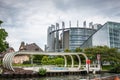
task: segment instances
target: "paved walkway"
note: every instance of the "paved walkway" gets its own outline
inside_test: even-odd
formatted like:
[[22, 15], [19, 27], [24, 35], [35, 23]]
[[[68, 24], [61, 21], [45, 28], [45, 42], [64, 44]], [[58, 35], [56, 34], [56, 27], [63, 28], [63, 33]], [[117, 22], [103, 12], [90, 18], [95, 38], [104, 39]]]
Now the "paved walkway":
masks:
[[28, 70], [32, 70], [38, 72], [40, 68], [48, 69], [47, 70], [47, 72], [75, 72], [84, 71], [77, 68], [71, 68], [59, 67], [26, 67], [28, 68], [24, 68], [22, 69]]

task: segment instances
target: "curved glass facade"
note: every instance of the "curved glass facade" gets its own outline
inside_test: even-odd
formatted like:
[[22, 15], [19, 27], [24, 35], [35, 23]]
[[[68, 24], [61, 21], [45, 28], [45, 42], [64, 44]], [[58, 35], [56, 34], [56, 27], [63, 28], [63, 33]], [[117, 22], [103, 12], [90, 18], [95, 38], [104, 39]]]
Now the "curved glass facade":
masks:
[[84, 42], [85, 41], [95, 32], [95, 30], [90, 28], [81, 28], [75, 27], [77, 28], [70, 28], [69, 35], [69, 48], [70, 50], [74, 50], [82, 45]]
[[[103, 25], [99, 25], [99, 28], [97, 30], [92, 28], [88, 28], [84, 27], [85, 28], [79, 27], [74, 27], [58, 29], [56, 28], [55, 30], [55, 26], [51, 25], [51, 26], [48, 30], [48, 50], [51, 51], [64, 51], [66, 49], [74, 50], [79, 47], [84, 48], [96, 46], [107, 46], [112, 48], [116, 48], [120, 49], [120, 23], [114, 22], [107, 22]], [[61, 39], [59, 39], [59, 33], [60, 29], [62, 33], [61, 34]], [[57, 25], [56, 26], [57, 28]]]
[[120, 50], [120, 23], [115, 23], [109, 22], [108, 27], [109, 25], [109, 35], [110, 43], [110, 47], [117, 48], [119, 48]]
[[104, 24], [103, 27], [102, 27], [97, 31], [86, 41], [82, 44], [82, 48], [90, 47], [95, 46], [105, 46], [105, 45], [112, 48], [116, 48], [120, 49], [120, 23], [112, 22], [108, 22]]

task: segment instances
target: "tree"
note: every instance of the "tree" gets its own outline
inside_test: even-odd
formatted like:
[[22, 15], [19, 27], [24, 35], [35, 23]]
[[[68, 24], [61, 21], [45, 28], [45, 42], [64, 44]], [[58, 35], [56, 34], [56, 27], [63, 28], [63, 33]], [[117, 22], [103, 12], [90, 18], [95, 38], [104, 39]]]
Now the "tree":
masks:
[[49, 60], [48, 56], [43, 56], [42, 61], [41, 59], [41, 63], [45, 65], [49, 64]]
[[[106, 46], [94, 46], [96, 47], [88, 48], [84, 49], [84, 53], [86, 53], [88, 57], [93, 59], [94, 61], [96, 58], [97, 54], [100, 54], [102, 57], [103, 60], [105, 54], [105, 57], [109, 52], [110, 48]], [[113, 52], [113, 51], [112, 50], [112, 52]]]
[[71, 52], [69, 49], [65, 49], [64, 52]]
[[33, 62], [39, 64], [41, 64], [41, 61], [43, 57], [43, 55], [33, 55]]
[[0, 20], [0, 26], [1, 28], [1, 24], [4, 22]]
[[78, 48], [75, 49], [75, 52], [82, 52], [82, 48], [81, 50], [79, 46]]
[[[1, 28], [0, 31], [0, 52], [1, 52], [5, 51], [8, 46], [8, 43], [6, 42], [6, 38], [8, 35], [8, 33], [4, 30], [6, 29]], [[3, 23], [0, 19], [0, 25]]]
[[108, 62], [112, 63], [113, 66], [113, 64], [116, 65], [120, 64], [120, 56], [117, 49], [115, 48], [110, 48], [106, 46], [97, 46], [90, 48], [86, 48], [84, 51], [89, 58], [90, 59], [93, 61], [96, 61], [96, 58], [97, 54], [100, 54], [101, 58], [101, 62], [107, 61]]

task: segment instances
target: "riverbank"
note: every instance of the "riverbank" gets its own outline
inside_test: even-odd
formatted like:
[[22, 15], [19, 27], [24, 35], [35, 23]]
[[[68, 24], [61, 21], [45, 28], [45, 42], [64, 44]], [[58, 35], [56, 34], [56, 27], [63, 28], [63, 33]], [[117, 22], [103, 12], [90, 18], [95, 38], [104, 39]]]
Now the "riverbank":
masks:
[[102, 77], [96, 77], [93, 79], [90, 80], [120, 80], [120, 75], [116, 74], [114, 75], [113, 75]]
[[[15, 69], [15, 73], [14, 71], [10, 71], [5, 69], [4, 70], [2, 74], [0, 74], [0, 78], [11, 78], [11, 79], [15, 78], [13, 79], [18, 78], [26, 78], [24, 79], [29, 78], [42, 78], [51, 77], [55, 77], [59, 76], [57, 77], [64, 76], [72, 76], [70, 75], [75, 76], [86, 76], [90, 78], [90, 80], [92, 79], [95, 80], [115, 80], [113, 79], [117, 76], [120, 76], [120, 75], [114, 75], [116, 74], [112, 75], [107, 75], [105, 74], [105, 76], [101, 74], [107, 73], [109, 72], [107, 71], [96, 71], [96, 72], [94, 75], [92, 71], [91, 72], [90, 71], [88, 75], [87, 71], [73, 71], [67, 72], [69, 71], [63, 72], [59, 72], [61, 71], [55, 72], [57, 71], [53, 72], [46, 72], [46, 74], [45, 75], [41, 75], [37, 72], [36, 72], [29, 70], [25, 70], [21, 68], [13, 68]], [[95, 76], [98, 75], [100, 76]]]
[[6, 73], [0, 74], [1, 79], [2, 78], [6, 77], [7, 78], [25, 78], [34, 77], [32, 78], [37, 77], [46, 77], [59, 76], [72, 75], [82, 75], [80, 76], [85, 75], [87, 75], [87, 72], [85, 71], [81, 71], [79, 72], [46, 72], [46, 74], [45, 75], [41, 75], [37, 72], [35, 72], [29, 73], [31, 72], [27, 73]]
[[0, 76], [0, 80], [13, 80], [11, 79], [18, 80], [83, 80], [81, 79], [88, 80], [115, 80], [116, 76], [117, 77], [119, 78], [120, 75], [118, 74], [113, 74], [115, 75], [107, 73], [103, 74], [94, 74], [96, 75], [90, 74], [83, 75], [77, 74], [70, 74], [72, 75], [68, 74], [70, 75], [66, 74], [64, 74], [60, 73], [63, 75], [59, 76], [61, 75], [57, 76], [53, 75], [52, 76], [48, 76], [46, 75], [42, 76], [38, 74], [34, 74], [36, 73], [32, 74], [23, 74], [25, 75], [21, 74], [15, 74], [7, 75], [9, 74], [1, 75]]

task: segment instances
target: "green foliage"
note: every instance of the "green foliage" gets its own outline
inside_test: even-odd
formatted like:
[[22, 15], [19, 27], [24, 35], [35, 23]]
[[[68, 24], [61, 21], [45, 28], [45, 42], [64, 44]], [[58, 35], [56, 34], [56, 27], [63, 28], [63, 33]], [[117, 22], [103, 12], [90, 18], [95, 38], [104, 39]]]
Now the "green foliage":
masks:
[[[64, 52], [82, 52], [82, 49], [79, 47], [74, 50], [65, 49]], [[71, 59], [70, 56], [66, 56], [67, 58], [67, 62], [70, 66], [71, 63]], [[76, 56], [73, 56], [75, 64], [78, 64], [78, 60]], [[83, 56], [82, 55], [82, 57], [83, 57]]]
[[8, 43], [5, 41], [7, 36], [8, 36], [8, 33], [4, 30], [6, 29], [0, 29], [0, 52], [6, 51], [7, 46], [8, 48]]
[[102, 54], [106, 53], [104, 54], [108, 53], [109, 49], [109, 47], [105, 46], [96, 46], [91, 48], [87, 48], [83, 51], [87, 54], [96, 54], [94, 55], [98, 54]]
[[[6, 30], [1, 28], [0, 31], [0, 52], [6, 51], [6, 47], [7, 49], [8, 47], [9, 46], [7, 42], [5, 41], [7, 36], [8, 36], [8, 33], [5, 31]], [[0, 27], [1, 25], [1, 24], [4, 22], [0, 20]]]
[[109, 71], [109, 72], [116, 73], [120, 73], [120, 65], [115, 65], [117, 66], [112, 66], [112, 67]]
[[49, 63], [49, 61], [48, 56], [43, 56], [42, 60], [41, 61], [42, 64], [44, 65], [48, 65]]
[[89, 58], [90, 59], [93, 61], [96, 61], [97, 55], [98, 54], [100, 54], [101, 58], [101, 62], [105, 61], [110, 62], [112, 66], [115, 65], [113, 66], [120, 64], [120, 56], [117, 49], [115, 48], [110, 48], [106, 46], [96, 46], [91, 48], [87, 48], [84, 50], [84, 54], [85, 52], [86, 54]]
[[71, 52], [71, 50], [67, 49], [65, 49], [64, 52]]
[[109, 70], [113, 69], [113, 66], [109, 65], [104, 65], [103, 67], [102, 65], [102, 70]]
[[75, 49], [75, 52], [82, 52], [82, 48], [81, 50], [79, 46], [78, 48]]
[[24, 67], [32, 67], [34, 65], [30, 64], [13, 64], [13, 66], [18, 66], [16, 67], [20, 66], [21, 68], [21, 66]]
[[55, 64], [58, 65], [63, 64], [64, 60], [63, 58], [56, 58], [55, 60]]
[[55, 59], [49, 59], [49, 62], [47, 62], [51, 65], [55, 65], [56, 63], [55, 64]]
[[41, 61], [43, 57], [43, 55], [33, 55], [33, 62], [37, 64], [41, 64]]
[[34, 60], [42, 60], [43, 56], [44, 55], [32, 55], [34, 56], [33, 59]]
[[45, 75], [47, 71], [46, 69], [42, 68], [39, 69], [39, 74], [41, 75]]
[[43, 56], [41, 63], [44, 65], [63, 65], [64, 61], [64, 59], [60, 57], [57, 57], [53, 56], [52, 58], [47, 56]]
[[4, 22], [0, 20], [0, 27], [1, 25], [1, 24]]
[[28, 61], [24, 61], [23, 64], [30, 64], [32, 62]]

